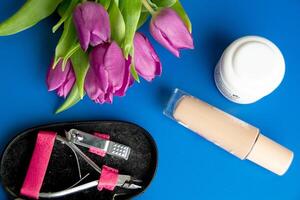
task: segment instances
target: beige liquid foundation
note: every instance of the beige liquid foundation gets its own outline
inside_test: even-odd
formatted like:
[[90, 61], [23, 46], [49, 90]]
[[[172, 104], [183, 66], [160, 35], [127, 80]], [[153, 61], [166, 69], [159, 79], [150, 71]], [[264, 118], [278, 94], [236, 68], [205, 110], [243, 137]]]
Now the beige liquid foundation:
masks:
[[293, 152], [268, 138], [260, 133], [259, 129], [240, 120], [194, 97], [178, 89], [176, 89], [169, 102], [164, 112], [164, 114], [170, 117], [191, 130], [232, 154], [243, 160], [247, 159], [279, 175], [283, 175], [289, 167], [293, 159]]

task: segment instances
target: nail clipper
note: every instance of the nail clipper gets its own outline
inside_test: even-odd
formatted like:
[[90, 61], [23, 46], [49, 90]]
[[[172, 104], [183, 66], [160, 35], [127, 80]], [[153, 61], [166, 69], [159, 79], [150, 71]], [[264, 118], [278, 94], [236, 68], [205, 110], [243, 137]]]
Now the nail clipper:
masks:
[[75, 129], [71, 129], [71, 130], [67, 132], [65, 131], [66, 136], [67, 140], [73, 143], [87, 148], [94, 147], [100, 149], [104, 151], [108, 154], [113, 156], [127, 160], [130, 154], [131, 148], [125, 145], [121, 144], [108, 140], [102, 139], [93, 135]]

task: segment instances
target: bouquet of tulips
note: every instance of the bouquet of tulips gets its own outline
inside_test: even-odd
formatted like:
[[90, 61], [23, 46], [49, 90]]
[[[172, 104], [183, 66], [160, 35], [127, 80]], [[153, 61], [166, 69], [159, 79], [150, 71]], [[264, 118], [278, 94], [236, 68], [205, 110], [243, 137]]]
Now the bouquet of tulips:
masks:
[[32, 26], [56, 11], [60, 15], [60, 19], [53, 28], [54, 33], [61, 27], [63, 28], [61, 37], [56, 47], [54, 56], [47, 75], [47, 83], [49, 91], [57, 91], [58, 96], [66, 98], [65, 102], [58, 108], [57, 113], [65, 110], [74, 105], [86, 95], [97, 103], [113, 103], [113, 96], [124, 96], [127, 90], [135, 81], [139, 82], [141, 77], [149, 82], [162, 73], [162, 66], [158, 56], [148, 39], [142, 33], [136, 32], [147, 20], [151, 15], [150, 32], [154, 39], [179, 58], [179, 49], [193, 49], [193, 40], [191, 34], [191, 24], [182, 6], [178, 0], [97, 0], [93, 1], [79, 0], [29, 0], [12, 16], [0, 24], [0, 36], [14, 34]]

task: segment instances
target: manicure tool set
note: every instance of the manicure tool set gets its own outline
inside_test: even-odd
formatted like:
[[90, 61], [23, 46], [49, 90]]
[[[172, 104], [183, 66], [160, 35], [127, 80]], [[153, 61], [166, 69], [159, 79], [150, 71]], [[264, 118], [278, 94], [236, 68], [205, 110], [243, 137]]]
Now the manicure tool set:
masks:
[[[22, 137], [16, 137], [7, 148], [1, 160], [1, 175], [6, 189], [13, 190], [13, 196], [23, 199], [82, 199], [78, 197], [85, 193], [96, 193], [90, 196], [97, 196], [96, 192], [102, 195], [100, 199], [126, 199], [143, 191], [151, 181], [156, 168], [156, 147], [150, 135], [142, 129], [136, 134], [132, 135], [132, 140], [143, 139], [142, 146], [146, 147], [148, 153], [139, 152], [141, 147], [131, 141], [122, 141], [124, 137], [121, 133], [115, 134], [113, 140], [109, 134], [89, 131], [84, 131], [78, 127], [67, 126], [68, 129], [62, 129], [61, 126], [58, 131], [42, 127], [25, 134], [26, 138]], [[54, 189], [45, 186], [49, 181], [49, 174], [61, 171], [61, 169], [53, 168], [50, 162], [65, 162], [62, 160], [57, 160], [58, 149], [64, 151], [70, 151], [69, 157], [76, 161], [76, 165], [70, 163], [70, 161], [65, 161], [69, 166], [65, 169], [72, 172], [72, 176], [79, 177], [78, 181], [68, 183], [69, 187], [62, 186]], [[15, 152], [20, 151], [20, 154], [25, 154], [18, 143], [22, 141], [30, 140], [34, 145], [33, 151], [26, 149], [27, 165], [11, 163], [16, 166], [6, 166], [12, 151]], [[23, 175], [18, 177], [19, 182], [17, 184], [6, 175], [14, 176], [18, 168], [23, 171]], [[117, 125], [121, 123], [122, 129], [129, 128], [125, 126], [137, 126], [123, 122], [113, 122], [109, 126]], [[12, 187], [11, 183], [22, 186], [18, 188]], [[20, 160], [24, 159], [24, 155], [20, 155]], [[94, 122], [102, 124], [106, 122]], [[35, 134], [34, 138], [29, 134]], [[126, 132], [124, 135], [133, 133]], [[137, 162], [141, 165], [136, 167]], [[149, 165], [150, 161], [155, 163]]]

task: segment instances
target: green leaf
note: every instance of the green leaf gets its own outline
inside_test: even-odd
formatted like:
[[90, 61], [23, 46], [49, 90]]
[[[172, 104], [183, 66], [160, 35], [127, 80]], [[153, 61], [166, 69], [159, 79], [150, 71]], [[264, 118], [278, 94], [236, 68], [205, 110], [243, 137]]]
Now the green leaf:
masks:
[[141, 12], [143, 13], [144, 12], [149, 12], [145, 6], [142, 6]]
[[146, 22], [150, 14], [149, 12], [142, 12], [140, 16], [137, 28], [138, 29]]
[[73, 11], [79, 0], [71, 0], [71, 1], [65, 11], [61, 17], [61, 18], [58, 22], [52, 29], [52, 31], [53, 33], [57, 31], [60, 26], [68, 19], [68, 17], [72, 15]]
[[157, 9], [158, 9], [158, 6], [150, 0], [147, 0], [148, 3], [152, 8]]
[[75, 84], [72, 89], [70, 93], [64, 103], [56, 110], [55, 114], [61, 113], [62, 112], [68, 109], [73, 106], [81, 100], [78, 88], [76, 84]]
[[97, 2], [101, 4], [106, 10], [109, 8], [111, 1], [116, 1], [114, 0], [97, 0]]
[[121, 46], [122, 43], [125, 35], [125, 23], [122, 15], [115, 1], [116, 0], [112, 0], [110, 6], [108, 10], [109, 14], [111, 27], [111, 31], [112, 39], [118, 43]]
[[69, 6], [71, 4], [72, 0], [63, 0], [60, 5], [59, 5], [57, 9], [57, 13], [58, 13], [60, 17], [62, 17]]
[[47, 17], [52, 13], [55, 11], [56, 7], [60, 4], [62, 0], [27, 0], [25, 4], [12, 16], [0, 24], [0, 36], [11, 35], [17, 33], [26, 29], [33, 26], [43, 19]]
[[154, 3], [157, 7], [164, 7], [162, 8], [169, 7], [170, 7], [176, 3], [176, 0], [151, 0], [153, 4]]
[[182, 5], [179, 0], [177, 0], [177, 1], [172, 7], [182, 19], [186, 25], [190, 33], [192, 32], [192, 25], [189, 18], [184, 9]]
[[77, 39], [76, 32], [73, 22], [72, 17], [69, 17], [65, 23], [64, 24], [64, 30], [60, 39], [56, 47], [55, 51], [55, 55], [53, 67], [55, 67], [59, 61], [59, 60], [65, 58], [72, 46], [76, 43]]
[[89, 68], [89, 59], [88, 54], [84, 52], [80, 47], [71, 57], [71, 59], [74, 71], [75, 71], [76, 78], [76, 82], [78, 89], [80, 98], [82, 99], [84, 95], [84, 86], [85, 78]]
[[133, 78], [139, 83], [140, 81], [138, 74], [133, 63], [130, 65], [130, 71]]
[[80, 46], [79, 43], [77, 43], [73, 45], [68, 51], [66, 55], [63, 59], [62, 68], [64, 70], [68, 60], [79, 48], [80, 50]]
[[125, 36], [124, 41], [122, 47], [124, 52], [124, 56], [127, 58], [129, 54], [133, 52], [133, 40], [137, 27], [141, 12], [142, 6], [141, 0], [122, 0], [121, 2], [120, 0], [120, 5], [121, 11], [123, 15], [125, 23]]

